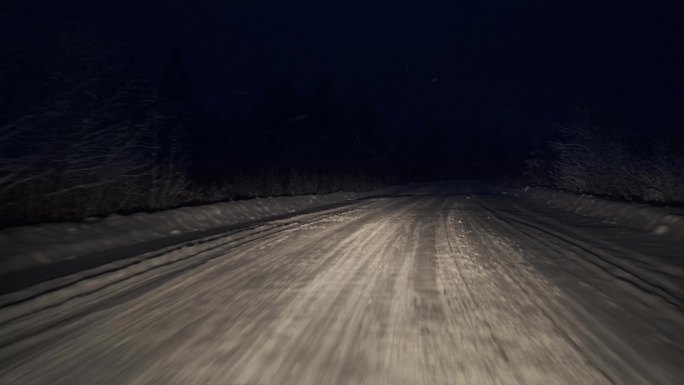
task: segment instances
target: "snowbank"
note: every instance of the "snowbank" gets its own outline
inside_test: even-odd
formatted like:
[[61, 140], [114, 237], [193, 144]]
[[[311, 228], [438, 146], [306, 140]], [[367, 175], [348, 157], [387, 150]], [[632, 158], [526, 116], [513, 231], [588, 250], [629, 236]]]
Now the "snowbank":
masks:
[[113, 215], [101, 220], [79, 222], [57, 223], [11, 228], [0, 231], [0, 280], [11, 274], [43, 266], [70, 263], [73, 267], [77, 261], [85, 258], [99, 259], [102, 264], [117, 258], [115, 249], [131, 256], [167, 246], [218, 233], [232, 226], [266, 220], [379, 195], [387, 194], [400, 188], [395, 188], [365, 193], [345, 192], [322, 195], [313, 195], [261, 198], [182, 208], [154, 213], [139, 213], [125, 216]]
[[528, 187], [522, 190], [515, 190], [515, 195], [535, 201], [544, 203], [553, 207], [573, 212], [580, 215], [596, 218], [611, 223], [627, 227], [650, 232], [660, 235], [667, 235], [684, 238], [684, 210], [655, 206], [639, 203], [614, 201], [583, 194], [582, 195], [540, 188], [532, 188]]

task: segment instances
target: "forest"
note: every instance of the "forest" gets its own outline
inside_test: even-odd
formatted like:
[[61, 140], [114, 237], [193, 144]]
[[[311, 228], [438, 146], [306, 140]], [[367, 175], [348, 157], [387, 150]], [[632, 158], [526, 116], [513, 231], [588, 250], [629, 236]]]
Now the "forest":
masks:
[[172, 51], [155, 76], [138, 75], [121, 62], [116, 53], [76, 33], [64, 33], [3, 43], [0, 76], [0, 227], [44, 221], [73, 220], [137, 211], [150, 211], [234, 199], [270, 196], [368, 190], [386, 185], [452, 179], [479, 179], [516, 185], [536, 185], [624, 199], [660, 202], [684, 202], [683, 147], [681, 138], [631, 139], [601, 129], [586, 115], [556, 130], [555, 139], [543, 144], [524, 137], [508, 137], [504, 128], [452, 127], [446, 119], [426, 117], [424, 125], [408, 131], [386, 125], [372, 102], [362, 97], [340, 97], [334, 77], [323, 78], [313, 90], [302, 89], [287, 77], [272, 77], [246, 110], [209, 111], [194, 99], [192, 82], [181, 51]]
[[2, 67], [0, 95], [0, 154], [0, 217], [3, 225], [41, 221], [80, 219], [120, 212], [166, 209], [183, 205], [253, 197], [365, 190], [390, 184], [502, 175], [513, 170], [501, 156], [522, 156], [528, 149], [519, 149], [518, 154], [505, 154], [502, 139], [470, 131], [466, 143], [458, 144], [447, 121], [429, 118], [423, 127], [409, 132], [398, 132], [384, 125], [371, 102], [362, 98], [340, 98], [333, 78], [322, 79], [314, 90], [302, 91], [291, 80], [282, 77], [269, 80], [247, 111], [208, 111], [194, 100], [190, 78], [181, 51], [172, 51], [156, 77], [138, 76], [119, 61], [116, 54], [76, 34], [62, 33], [29, 41], [18, 41], [3, 48], [3, 55], [12, 59]]

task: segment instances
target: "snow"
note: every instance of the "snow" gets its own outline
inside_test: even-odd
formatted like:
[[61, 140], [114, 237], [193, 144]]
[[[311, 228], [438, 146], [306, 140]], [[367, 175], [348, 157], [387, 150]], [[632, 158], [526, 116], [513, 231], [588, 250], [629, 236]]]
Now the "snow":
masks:
[[[0, 358], [6, 357], [8, 365], [0, 369], [0, 383], [143, 384], [233, 383], [238, 384], [451, 384], [506, 383], [510, 377], [527, 384], [569, 383], [586, 384], [609, 383], [555, 326], [554, 309], [565, 316], [569, 309], [555, 304], [553, 289], [538, 276], [521, 268], [524, 257], [492, 232], [484, 239], [485, 222], [475, 196], [418, 195], [374, 199], [370, 204], [347, 211], [295, 220], [299, 223], [238, 246], [221, 239], [192, 246], [135, 265], [89, 279], [0, 311]], [[206, 262], [172, 278], [159, 279], [160, 285], [136, 290], [149, 282], [169, 274], [169, 258], [182, 265], [206, 258]], [[107, 305], [107, 300], [124, 297], [133, 293], [118, 305]], [[30, 351], [30, 359], [21, 361], [16, 352]], [[466, 223], [455, 226], [456, 218]]]
[[[645, 383], [676, 384], [682, 378], [683, 302], [681, 253], [684, 239], [608, 223], [570, 210], [583, 197], [556, 195], [567, 211], [546, 204], [551, 198], [535, 200], [520, 192], [504, 195], [489, 187], [445, 184], [371, 193], [263, 199], [175, 210], [156, 214], [116, 216], [83, 228], [83, 224], [46, 225], [23, 229], [45, 236], [51, 226], [76, 239], [114, 220], [120, 233], [145, 234], [154, 230], [173, 242], [168, 245], [151, 244], [149, 254], [138, 254], [146, 249], [134, 243], [128, 257], [0, 296], [0, 360], [8, 363], [0, 369], [0, 383], [139, 384], [233, 383], [306, 384], [341, 383], [406, 384], [496, 383], [555, 384]], [[299, 213], [243, 226], [228, 232], [223, 224], [234, 220], [289, 210]], [[53, 259], [47, 240], [38, 238], [41, 258]], [[143, 219], [167, 219], [163, 226]], [[50, 239], [54, 247], [60, 240], [53, 234]], [[73, 253], [65, 256], [84, 258], [83, 254]]]
[[584, 216], [599, 219], [606, 223], [612, 224], [649, 232], [658, 235], [667, 235], [673, 237], [684, 238], [684, 210], [664, 207], [659, 207], [647, 204], [630, 202], [624, 202], [600, 198], [591, 195], [583, 194], [582, 195], [539, 188], [527, 187], [521, 190], [516, 190], [512, 194], [530, 200], [543, 203], [552, 207], [572, 212]]
[[[682, 376], [682, 270], [679, 256], [684, 240], [613, 225], [511, 194], [504, 196], [490, 188], [457, 188], [446, 185], [407, 190], [370, 199], [341, 195], [343, 203], [331, 208], [259, 223], [164, 249], [117, 261], [65, 277], [0, 296], [0, 359], [8, 363], [0, 369], [0, 383], [141, 384], [234, 383], [302, 384], [345, 383], [400, 384], [434, 383], [439, 384], [519, 383], [530, 384], [679, 383]], [[181, 210], [187, 212], [209, 210], [213, 216], [238, 210], [246, 218], [260, 207], [285, 209], [283, 199], [273, 198]], [[164, 232], [197, 227], [199, 212], [190, 224], [167, 223]], [[312, 205], [333, 197], [310, 196], [302, 199]], [[151, 215], [171, 219], [181, 215], [176, 211]], [[137, 226], [136, 216], [115, 218]], [[80, 226], [64, 224], [63, 231]]]
[[[343, 192], [325, 195], [310, 195], [254, 199], [221, 203], [195, 207], [188, 207], [154, 213], [140, 213], [129, 215], [112, 215], [104, 219], [88, 218], [78, 223], [54, 223], [5, 229], [0, 231], [0, 276], [60, 262], [82, 260], [114, 250], [139, 246], [134, 252], [146, 252], [144, 245], [150, 242], [163, 240], [163, 247], [191, 239], [193, 233], [197, 239], [224, 230], [228, 227], [256, 222], [283, 215], [293, 215], [302, 211], [405, 190], [405, 186], [378, 191], [361, 193], [353, 192]], [[585, 216], [599, 219], [606, 223], [625, 226], [663, 236], [684, 237], [684, 212], [649, 205], [611, 201], [595, 197], [528, 187], [520, 190], [502, 191], [502, 195], [517, 196]], [[466, 193], [466, 199], [471, 199], [470, 195]]]
[[53, 223], [4, 229], [0, 231], [0, 276], [30, 269], [39, 266], [86, 258], [116, 249], [127, 248], [137, 245], [142, 245], [136, 252], [145, 252], [143, 243], [164, 239], [164, 244], [169, 245], [193, 233], [198, 233], [197, 238], [211, 234], [213, 230], [220, 231], [228, 226], [233, 226], [332, 205], [348, 202], [394, 191], [402, 187], [395, 187], [379, 191], [367, 192], [341, 192], [324, 195], [308, 195], [253, 199], [182, 208], [154, 213], [138, 213], [130, 215], [112, 215], [101, 220], [90, 218], [78, 223]]

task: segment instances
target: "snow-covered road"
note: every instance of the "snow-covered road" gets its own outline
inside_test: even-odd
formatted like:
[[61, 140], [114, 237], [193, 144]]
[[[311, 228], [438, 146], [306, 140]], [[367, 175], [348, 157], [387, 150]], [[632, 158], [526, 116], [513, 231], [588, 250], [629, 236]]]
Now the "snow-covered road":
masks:
[[684, 318], [682, 314], [683, 240], [626, 229], [510, 197], [490, 193], [475, 185], [423, 186], [401, 196], [372, 198], [332, 209], [274, 221], [130, 263], [122, 261], [63, 280], [48, 282], [0, 297], [0, 384], [210, 384], [235, 385], [272, 384], [468, 384], [678, 384], [684, 379]]

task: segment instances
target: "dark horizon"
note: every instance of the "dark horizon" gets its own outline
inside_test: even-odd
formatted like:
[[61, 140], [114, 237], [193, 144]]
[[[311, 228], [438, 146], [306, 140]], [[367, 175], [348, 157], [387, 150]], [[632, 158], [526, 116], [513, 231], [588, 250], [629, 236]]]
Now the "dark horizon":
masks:
[[462, 132], [473, 129], [519, 132], [546, 139], [554, 123], [565, 120], [576, 109], [587, 110], [620, 129], [642, 133], [671, 131], [683, 125], [684, 85], [684, 29], [679, 22], [683, 13], [676, 3], [652, 5], [613, 1], [592, 4], [578, 2], [562, 5], [530, 0], [510, 6], [498, 1], [475, 3], [455, 2], [447, 5], [436, 2], [412, 6], [399, 2], [358, 1], [297, 3], [232, 1], [191, 3], [179, 1], [99, 2], [74, 1], [44, 4], [40, 7], [17, 1], [8, 3], [15, 22], [28, 31], [46, 21], [84, 22], [106, 42], [115, 46], [134, 69], [157, 77], [171, 49], [183, 51], [197, 102], [211, 110], [228, 113], [252, 107], [268, 79], [289, 77], [304, 94], [312, 91], [323, 78], [333, 78], [344, 97], [360, 97], [372, 101], [388, 128], [416, 130], [430, 119], [442, 119]]

